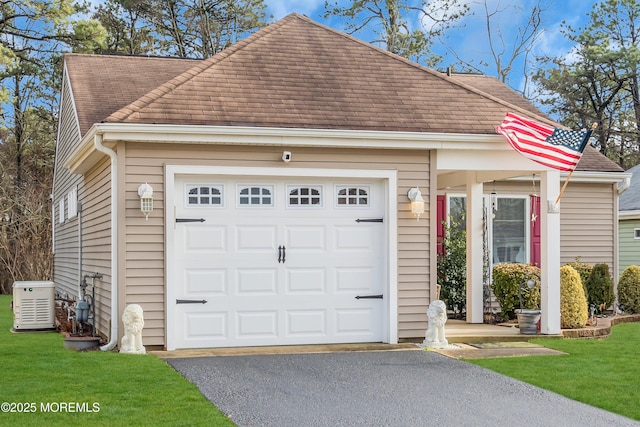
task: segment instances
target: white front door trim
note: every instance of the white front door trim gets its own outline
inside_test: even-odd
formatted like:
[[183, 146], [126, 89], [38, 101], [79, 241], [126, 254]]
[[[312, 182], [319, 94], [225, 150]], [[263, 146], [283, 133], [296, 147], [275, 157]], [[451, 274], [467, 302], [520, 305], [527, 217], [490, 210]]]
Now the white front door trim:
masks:
[[177, 328], [168, 321], [176, 318], [175, 305], [170, 303], [176, 299], [174, 287], [170, 286], [170, 282], [175, 275], [175, 264], [173, 260], [174, 253], [171, 249], [175, 244], [175, 183], [176, 175], [216, 175], [270, 177], [293, 177], [360, 178], [382, 179], [384, 183], [385, 197], [385, 239], [386, 249], [385, 254], [387, 271], [385, 299], [383, 314], [383, 342], [394, 344], [398, 342], [398, 316], [397, 275], [398, 271], [397, 252], [397, 170], [331, 169], [280, 167], [237, 167], [186, 165], [165, 165], [165, 287], [166, 291], [165, 310], [165, 322], [166, 344], [167, 350], [175, 349]]

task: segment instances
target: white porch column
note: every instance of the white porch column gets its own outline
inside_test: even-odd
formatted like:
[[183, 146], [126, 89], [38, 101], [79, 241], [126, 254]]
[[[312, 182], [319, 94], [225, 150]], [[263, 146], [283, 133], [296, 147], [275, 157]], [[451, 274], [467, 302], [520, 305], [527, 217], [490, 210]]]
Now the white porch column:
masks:
[[560, 320], [560, 217], [559, 204], [555, 206], [555, 201], [559, 193], [560, 185], [560, 175], [558, 171], [541, 172], [541, 266], [541, 334], [557, 334], [561, 333]]
[[466, 219], [466, 318], [468, 323], [483, 323], [483, 242], [482, 238], [483, 228], [483, 217], [482, 213], [483, 205], [483, 184], [477, 182], [475, 171], [467, 171], [466, 182], [467, 194]]

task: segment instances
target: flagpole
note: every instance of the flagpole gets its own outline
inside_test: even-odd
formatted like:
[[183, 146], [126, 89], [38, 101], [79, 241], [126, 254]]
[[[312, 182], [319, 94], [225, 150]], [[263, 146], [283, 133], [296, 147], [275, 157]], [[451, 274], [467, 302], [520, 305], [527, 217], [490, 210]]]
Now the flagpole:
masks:
[[[556, 199], [555, 204], [556, 205], [557, 205], [563, 194], [572, 175], [574, 171], [574, 169], [572, 169], [566, 179]], [[592, 126], [591, 131], [593, 131], [597, 128], [598, 124], [593, 122]]]
[[573, 173], [573, 170], [571, 170], [571, 171], [567, 177], [556, 199], [555, 204], [556, 205], [557, 205], [564, 192], [571, 177]]

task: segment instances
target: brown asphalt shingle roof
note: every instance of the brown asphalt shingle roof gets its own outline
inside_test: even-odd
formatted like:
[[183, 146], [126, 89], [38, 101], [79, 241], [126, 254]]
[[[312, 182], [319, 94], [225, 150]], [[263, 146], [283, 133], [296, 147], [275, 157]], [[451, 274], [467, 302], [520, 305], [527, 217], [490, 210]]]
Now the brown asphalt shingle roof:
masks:
[[132, 57], [67, 55], [66, 60], [83, 134], [97, 122], [297, 128], [484, 134], [495, 134], [495, 127], [502, 122], [508, 110], [547, 122], [551, 122], [525, 100], [512, 104], [500, 98], [508, 88], [496, 80], [501, 90], [481, 91], [474, 87], [485, 88], [480, 83], [453, 77], [428, 69], [296, 14], [291, 14], [207, 60]]
[[180, 74], [197, 64], [198, 60], [126, 56], [94, 55], [66, 54], [65, 60], [82, 135], [86, 133], [94, 123], [100, 123], [111, 114], [152, 90], [168, 80]]
[[507, 111], [514, 108], [445, 76], [312, 21], [300, 15], [292, 14], [262, 30], [168, 82], [107, 118], [108, 122], [181, 124], [396, 131], [493, 134]]
[[[478, 74], [473, 74], [453, 73], [451, 77], [461, 81], [486, 93], [491, 94], [503, 100], [539, 116], [544, 116], [544, 113], [523, 97], [520, 93], [515, 91], [499, 81], [497, 78]], [[585, 170], [605, 172], [621, 172], [624, 170], [616, 163], [600, 153], [591, 146], [587, 146], [579, 163], [576, 170]]]

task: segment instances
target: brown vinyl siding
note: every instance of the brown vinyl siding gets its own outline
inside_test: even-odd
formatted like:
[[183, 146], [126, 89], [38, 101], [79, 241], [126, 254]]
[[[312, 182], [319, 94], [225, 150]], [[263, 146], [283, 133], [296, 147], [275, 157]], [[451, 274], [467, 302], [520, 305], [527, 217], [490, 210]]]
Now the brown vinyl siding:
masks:
[[[614, 184], [607, 183], [580, 182], [575, 178], [569, 182], [560, 201], [561, 241], [561, 264], [573, 262], [579, 256], [581, 261], [591, 264], [602, 263], [608, 264], [613, 275], [615, 253], [615, 235], [614, 231], [615, 201]], [[513, 181], [511, 182], [496, 182], [495, 187], [498, 196], [519, 195], [528, 195], [535, 191], [539, 196], [540, 192], [539, 182], [535, 183], [535, 189], [530, 181]], [[485, 183], [485, 193], [493, 192], [493, 183]], [[465, 194], [463, 189], [460, 194]]]
[[[62, 165], [80, 138], [80, 133], [68, 81], [65, 73], [62, 90], [58, 140], [56, 148], [55, 168], [54, 172], [53, 205], [54, 216], [53, 220], [54, 234], [54, 265], [53, 280], [55, 284], [57, 293], [64, 298], [72, 298], [77, 297], [79, 276], [78, 267], [78, 233], [77, 218], [68, 219], [68, 207], [66, 196], [73, 187], [78, 186], [79, 193], [83, 178], [79, 175], [72, 175]], [[65, 197], [65, 223], [59, 223], [59, 202]]]
[[[126, 264], [124, 268], [124, 281], [126, 285], [125, 304], [138, 303], [145, 310], [145, 324], [144, 345], [165, 345], [164, 210], [164, 165], [206, 165], [248, 167], [282, 167], [281, 155], [283, 147], [224, 146], [128, 143], [126, 149], [125, 179], [126, 233]], [[295, 168], [368, 169], [398, 170], [398, 271], [399, 339], [423, 336], [426, 325], [426, 309], [429, 302], [429, 212], [418, 223], [412, 214], [406, 194], [411, 187], [419, 185], [425, 198], [429, 198], [429, 153], [424, 151], [366, 150], [311, 148], [294, 148]], [[138, 185], [148, 182], [154, 189], [154, 210], [146, 222], [139, 209]]]
[[[110, 242], [110, 212], [111, 206], [110, 193], [109, 158], [103, 159], [83, 176], [69, 173], [62, 165], [80, 139], [80, 133], [67, 79], [63, 78], [62, 101], [60, 115], [60, 132], [56, 149], [53, 196], [55, 237], [54, 246], [54, 281], [57, 293], [64, 298], [77, 299], [79, 282], [81, 278], [79, 270], [79, 218], [82, 217], [82, 234], [83, 256], [82, 274], [100, 273], [104, 275], [103, 280], [95, 280], [96, 292], [96, 323], [98, 332], [109, 335], [110, 307], [110, 269], [111, 265]], [[73, 188], [77, 188], [78, 201], [83, 211], [73, 218], [68, 218], [68, 206], [67, 195]], [[59, 224], [59, 201], [65, 198], [65, 223]], [[93, 292], [90, 285], [86, 292]]]
[[615, 224], [616, 195], [614, 191], [614, 184], [584, 183], [570, 181], [561, 200], [561, 263], [563, 264], [575, 261], [576, 257], [580, 257], [581, 261], [591, 264], [604, 263], [608, 264], [612, 275], [615, 275], [614, 270], [616, 253]]
[[[83, 252], [83, 274], [102, 273], [104, 278], [95, 281], [96, 287], [96, 313], [97, 327], [104, 335], [108, 336], [110, 332], [109, 328], [111, 300], [111, 216], [111, 199], [110, 158], [104, 158], [85, 174], [85, 183], [78, 195], [83, 206], [82, 220], [83, 224], [82, 236]], [[89, 292], [92, 287], [87, 287]]]

